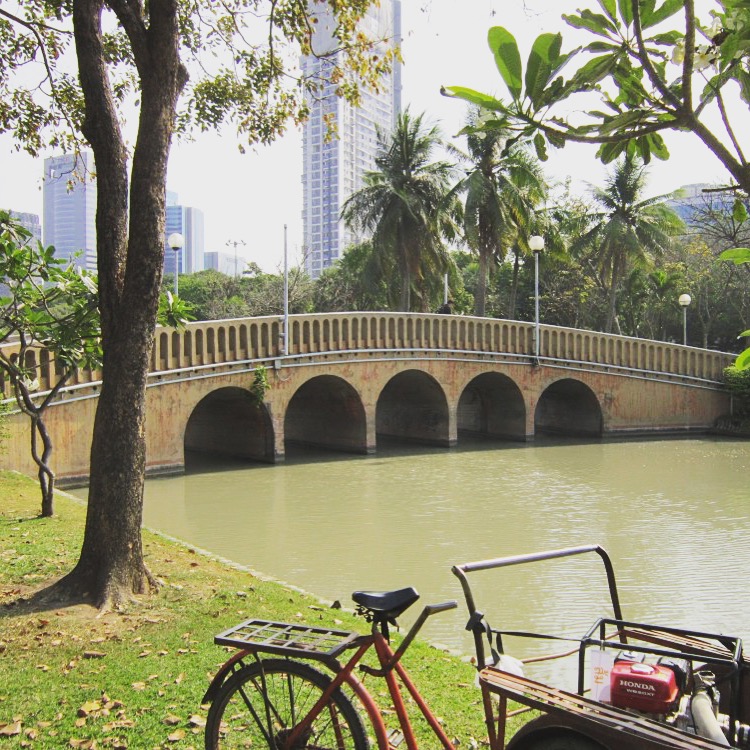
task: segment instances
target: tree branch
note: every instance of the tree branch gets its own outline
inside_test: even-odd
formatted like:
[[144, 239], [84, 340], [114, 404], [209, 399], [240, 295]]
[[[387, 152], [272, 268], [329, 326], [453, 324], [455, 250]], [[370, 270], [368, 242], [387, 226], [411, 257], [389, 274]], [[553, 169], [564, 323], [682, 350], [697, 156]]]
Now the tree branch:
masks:
[[643, 34], [640, 12], [640, 5], [639, 0], [631, 0], [634, 28], [637, 44], [637, 58], [643, 67], [649, 79], [656, 90], [660, 93], [663, 98], [671, 104], [674, 109], [678, 111], [682, 108], [683, 104], [680, 100], [669, 88], [659, 75], [653, 65], [646, 49]]

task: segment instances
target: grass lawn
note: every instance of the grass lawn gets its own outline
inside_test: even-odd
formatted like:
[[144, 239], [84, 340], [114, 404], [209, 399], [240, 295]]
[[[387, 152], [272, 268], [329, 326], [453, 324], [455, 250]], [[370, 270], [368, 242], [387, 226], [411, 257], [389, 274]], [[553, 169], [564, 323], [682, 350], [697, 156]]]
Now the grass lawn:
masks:
[[[213, 671], [227, 658], [227, 651], [213, 644], [213, 635], [249, 617], [325, 625], [361, 631], [367, 624], [347, 611], [330, 609], [312, 597], [233, 568], [149, 532], [144, 532], [144, 549], [148, 566], [163, 583], [158, 593], [135, 601], [126, 611], [101, 615], [86, 605], [33, 612], [18, 599], [69, 571], [77, 560], [83, 531], [85, 507], [64, 495], [56, 495], [54, 519], [39, 519], [40, 495], [37, 483], [19, 475], [0, 472], [0, 748], [202, 748], [206, 710], [200, 703]], [[459, 747], [472, 747], [486, 737], [479, 690], [474, 685], [474, 667], [419, 641], [410, 648], [404, 660], [426, 699]], [[423, 748], [436, 748], [435, 739], [424, 735]]]

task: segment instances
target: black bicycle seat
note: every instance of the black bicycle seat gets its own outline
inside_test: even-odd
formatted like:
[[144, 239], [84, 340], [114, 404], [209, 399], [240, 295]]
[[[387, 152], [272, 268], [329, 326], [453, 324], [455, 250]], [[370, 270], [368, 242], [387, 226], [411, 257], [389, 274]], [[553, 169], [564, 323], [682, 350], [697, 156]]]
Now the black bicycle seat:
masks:
[[352, 594], [353, 601], [364, 609], [393, 618], [397, 617], [419, 599], [419, 594], [413, 587], [409, 587], [392, 591], [382, 592], [357, 591]]

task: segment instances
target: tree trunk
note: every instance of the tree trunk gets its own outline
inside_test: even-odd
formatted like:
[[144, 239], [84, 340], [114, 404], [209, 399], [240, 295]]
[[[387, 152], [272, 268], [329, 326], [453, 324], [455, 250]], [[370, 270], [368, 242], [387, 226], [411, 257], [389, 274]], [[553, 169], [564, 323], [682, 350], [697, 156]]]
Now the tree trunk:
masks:
[[477, 291], [475, 303], [475, 314], [479, 317], [484, 317], [486, 308], [486, 295], [488, 271], [488, 259], [489, 251], [483, 247], [479, 253], [479, 262], [477, 286]]
[[519, 278], [520, 264], [520, 260], [518, 247], [513, 247], [514, 259], [512, 275], [511, 288], [508, 305], [508, 318], [512, 320], [515, 319], [517, 294]]
[[103, 354], [102, 387], [96, 413], [91, 452], [90, 483], [85, 533], [80, 558], [75, 568], [56, 586], [56, 595], [90, 601], [102, 609], [117, 605], [136, 594], [145, 592], [153, 582], [143, 560], [141, 532], [145, 455], [146, 384], [156, 320], [164, 250], [166, 171], [178, 96], [187, 78], [179, 59], [176, 0], [150, 0], [148, 22], [137, 22], [129, 15], [136, 6], [115, 5], [115, 11], [132, 44], [141, 84], [141, 104], [138, 135], [133, 158], [128, 226], [127, 156], [106, 71], [101, 38], [101, 16], [104, 0], [74, 0], [74, 30], [86, 110], [83, 132], [94, 150], [98, 185], [96, 225]]

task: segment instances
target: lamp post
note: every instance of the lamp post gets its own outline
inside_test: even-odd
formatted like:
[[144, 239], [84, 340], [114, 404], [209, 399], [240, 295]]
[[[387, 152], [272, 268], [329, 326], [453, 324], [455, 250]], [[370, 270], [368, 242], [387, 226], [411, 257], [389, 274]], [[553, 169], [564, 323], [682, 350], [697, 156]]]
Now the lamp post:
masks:
[[284, 297], [283, 302], [283, 326], [282, 353], [285, 357], [288, 353], [289, 315], [289, 297], [288, 274], [287, 227], [288, 225], [284, 224], [284, 269], [283, 292]]
[[692, 300], [691, 296], [686, 293], [679, 296], [678, 301], [683, 310], [683, 344], [687, 346], [687, 307], [691, 304]]
[[176, 232], [169, 235], [167, 242], [170, 247], [174, 252], [175, 265], [174, 266], [174, 295], [178, 296], [179, 255], [179, 253], [184, 245], [184, 239], [181, 233]]
[[238, 245], [246, 246], [246, 242], [243, 240], [227, 240], [226, 245], [229, 246], [234, 246], [234, 258], [235, 274], [235, 278], [239, 278], [238, 267], [238, 260], [237, 249]]
[[534, 352], [535, 364], [538, 364], [540, 348], [539, 296], [539, 256], [544, 248], [544, 238], [539, 235], [534, 235], [529, 238], [529, 248], [534, 252], [535, 270], [535, 317], [534, 340]]

